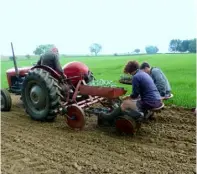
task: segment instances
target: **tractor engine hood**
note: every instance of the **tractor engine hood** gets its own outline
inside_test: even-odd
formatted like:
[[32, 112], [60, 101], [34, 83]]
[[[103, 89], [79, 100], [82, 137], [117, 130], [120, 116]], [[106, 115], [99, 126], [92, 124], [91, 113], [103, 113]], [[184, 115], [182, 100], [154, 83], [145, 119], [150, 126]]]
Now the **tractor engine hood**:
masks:
[[[87, 76], [89, 72], [89, 70], [88, 65], [87, 67], [84, 63], [76, 61], [72, 61], [74, 62], [70, 62], [64, 65], [63, 69], [64, 73], [67, 77], [68, 78], [73, 78], [71, 80], [72, 84], [75, 85], [77, 84], [79, 80], [84, 80], [84, 76]], [[72, 77], [77, 77], [75, 78]]]
[[[19, 74], [19, 75], [23, 75], [29, 71], [32, 67], [21, 67], [23, 68], [18, 68]], [[8, 74], [16, 75], [15, 68], [10, 68], [12, 69], [9, 69], [5, 72]]]

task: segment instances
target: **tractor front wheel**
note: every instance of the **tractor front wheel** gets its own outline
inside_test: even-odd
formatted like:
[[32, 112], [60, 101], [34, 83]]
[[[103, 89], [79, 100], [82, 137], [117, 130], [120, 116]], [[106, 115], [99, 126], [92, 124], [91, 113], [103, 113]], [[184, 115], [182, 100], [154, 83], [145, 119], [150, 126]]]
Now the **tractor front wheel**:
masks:
[[10, 111], [11, 110], [12, 102], [10, 94], [6, 89], [1, 89], [1, 111]]
[[59, 106], [60, 102], [60, 97], [59, 95], [60, 93], [57, 80], [52, 77], [48, 72], [42, 69], [37, 68], [30, 71], [29, 72], [25, 79], [23, 83], [22, 94], [22, 99], [26, 111], [30, 116], [33, 120], [44, 121], [50, 121], [55, 119], [57, 114], [57, 110]]

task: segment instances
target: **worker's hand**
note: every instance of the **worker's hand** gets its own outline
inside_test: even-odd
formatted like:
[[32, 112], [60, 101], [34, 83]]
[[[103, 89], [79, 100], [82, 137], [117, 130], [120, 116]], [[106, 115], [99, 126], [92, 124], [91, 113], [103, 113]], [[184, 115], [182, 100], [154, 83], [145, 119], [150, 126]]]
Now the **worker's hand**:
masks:
[[126, 96], [122, 99], [124, 100], [128, 100], [132, 98], [130, 96]]
[[124, 111], [128, 109], [132, 109], [137, 110], [136, 101], [134, 101], [131, 99], [127, 99], [126, 101], [125, 99], [121, 105], [122, 112], [123, 111]]
[[125, 100], [131, 100], [136, 101], [140, 99], [140, 97], [136, 98], [131, 98], [130, 96], [126, 96], [122, 99]]

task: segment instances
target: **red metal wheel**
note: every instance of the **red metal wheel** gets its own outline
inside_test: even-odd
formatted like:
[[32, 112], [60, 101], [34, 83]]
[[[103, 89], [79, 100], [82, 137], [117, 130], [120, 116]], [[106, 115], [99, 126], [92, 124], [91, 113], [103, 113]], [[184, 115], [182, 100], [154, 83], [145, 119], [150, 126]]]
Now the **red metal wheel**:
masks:
[[122, 117], [116, 121], [116, 129], [120, 132], [128, 134], [133, 134], [139, 129], [140, 125], [137, 124], [139, 123], [134, 122], [136, 121], [131, 118], [126, 118]]
[[67, 113], [66, 122], [68, 125], [70, 127], [74, 129], [82, 129], [85, 125], [85, 114], [82, 108], [77, 105], [73, 104], [75, 105], [68, 106], [67, 109]]

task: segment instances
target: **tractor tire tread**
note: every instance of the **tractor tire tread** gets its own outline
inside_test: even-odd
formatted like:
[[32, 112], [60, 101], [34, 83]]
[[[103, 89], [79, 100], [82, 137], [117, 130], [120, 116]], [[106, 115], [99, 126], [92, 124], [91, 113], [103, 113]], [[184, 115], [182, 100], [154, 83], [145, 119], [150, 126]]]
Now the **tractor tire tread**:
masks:
[[4, 97], [5, 101], [5, 106], [2, 110], [1, 108], [1, 111], [10, 111], [12, 106], [12, 101], [11, 96], [8, 90], [6, 89], [1, 89], [1, 95]]
[[[48, 72], [42, 69], [34, 68], [36, 69], [34, 69], [30, 71], [29, 72], [26, 78], [26, 79], [34, 77], [35, 80], [36, 78], [45, 83], [46, 87], [47, 91], [48, 89], [49, 103], [49, 110], [47, 116], [40, 118], [36, 118], [33, 116], [31, 116], [33, 120], [44, 121], [50, 120], [54, 120], [56, 118], [57, 114], [56, 112], [55, 114], [55, 109], [59, 106], [60, 102], [60, 92], [58, 88], [59, 87], [56, 87], [57, 82], [56, 81]], [[26, 107], [26, 112], [29, 113], [30, 113], [27, 108]], [[23, 88], [22, 90], [24, 90]], [[23, 97], [22, 98], [23, 100]]]

